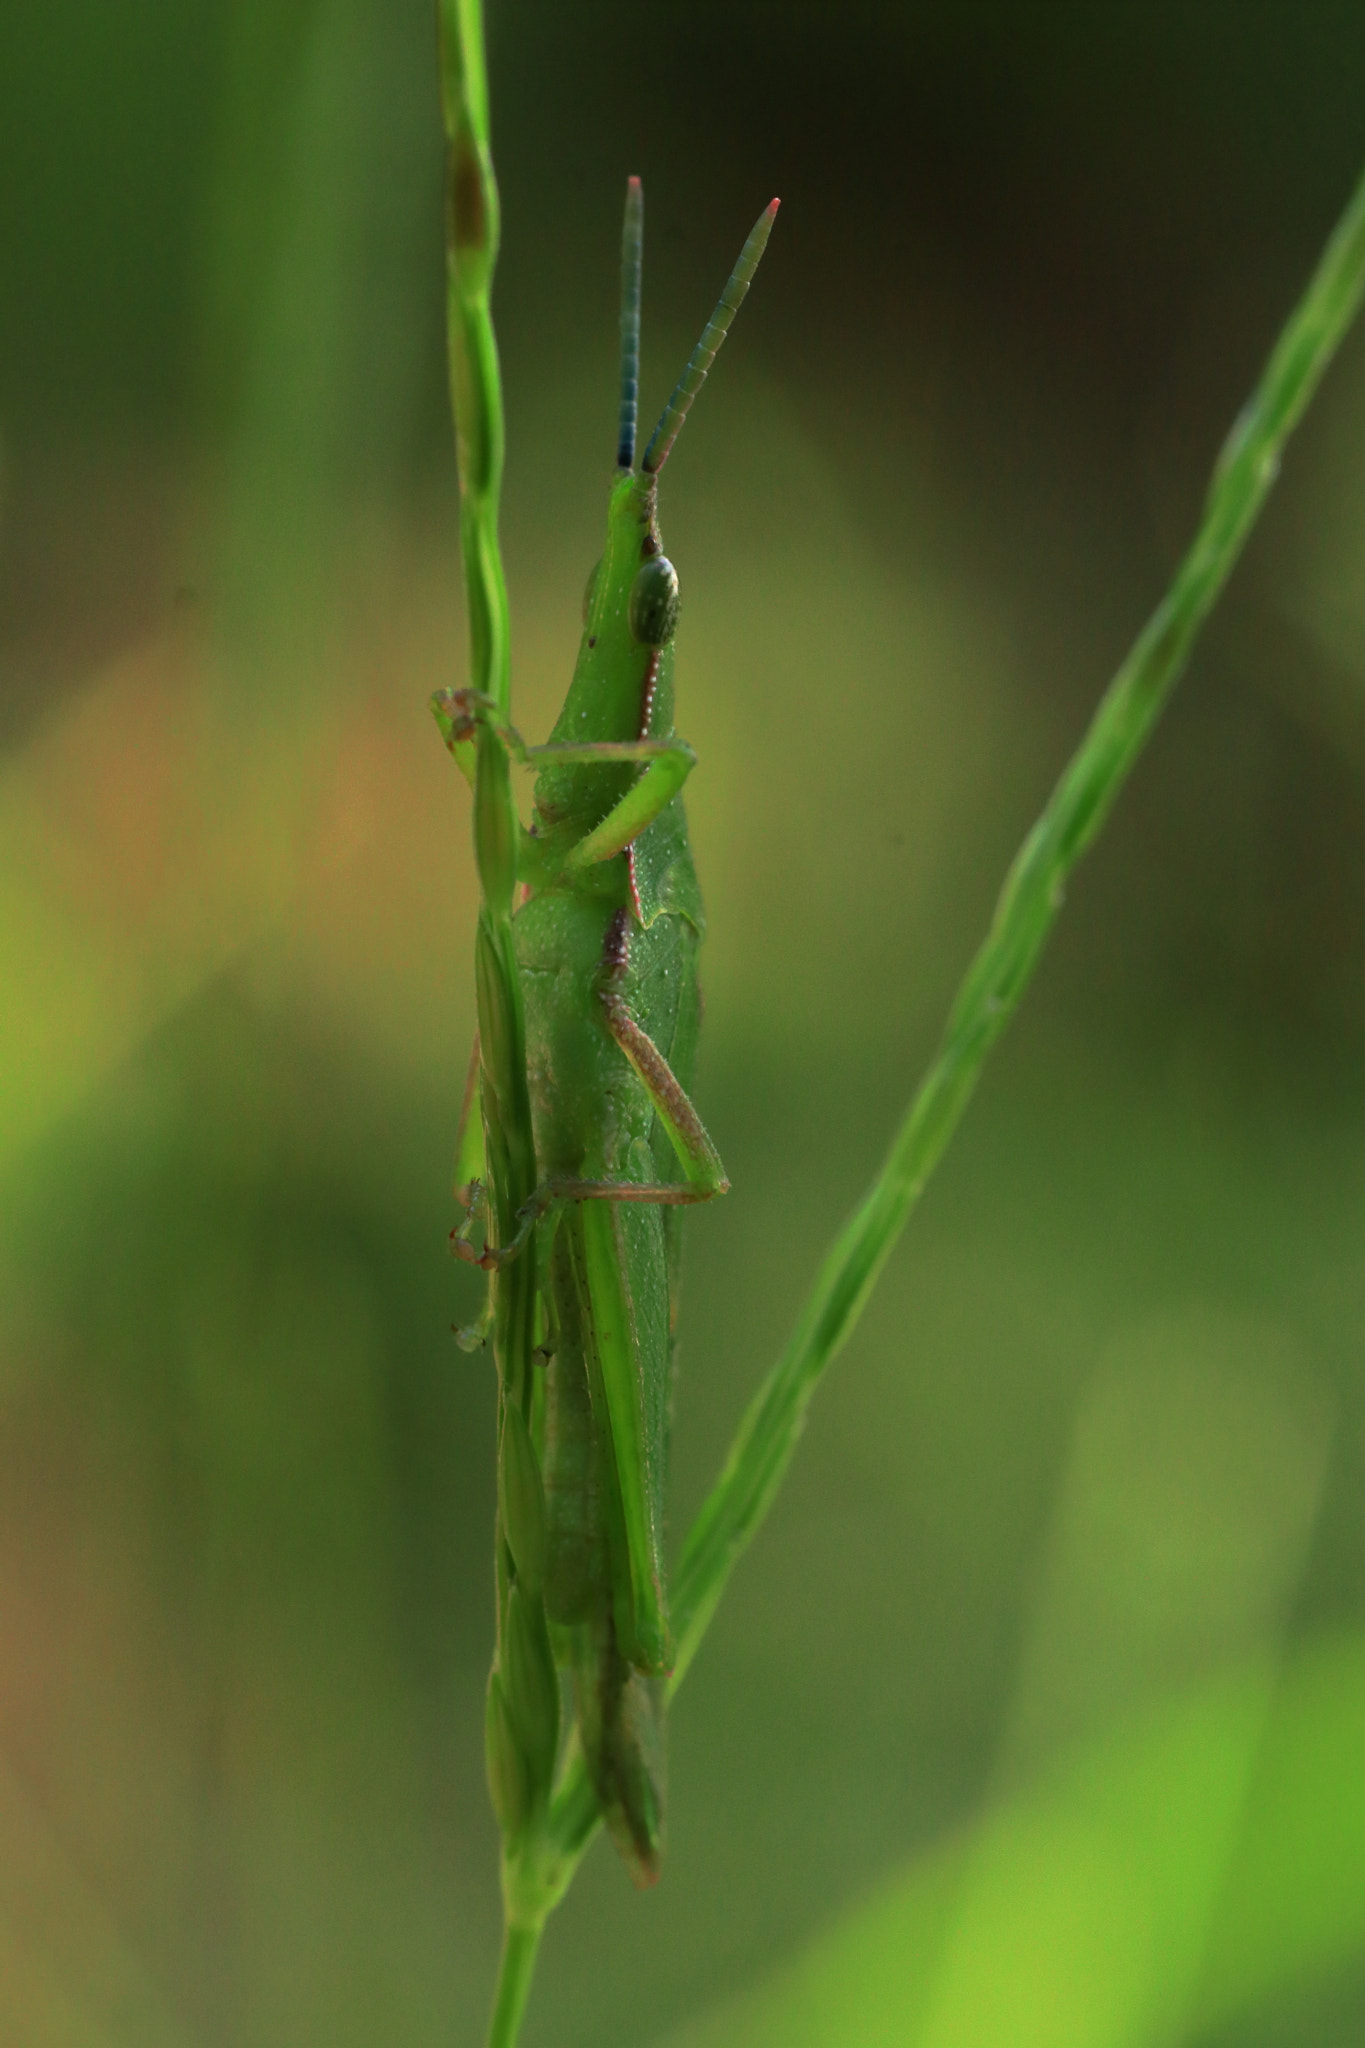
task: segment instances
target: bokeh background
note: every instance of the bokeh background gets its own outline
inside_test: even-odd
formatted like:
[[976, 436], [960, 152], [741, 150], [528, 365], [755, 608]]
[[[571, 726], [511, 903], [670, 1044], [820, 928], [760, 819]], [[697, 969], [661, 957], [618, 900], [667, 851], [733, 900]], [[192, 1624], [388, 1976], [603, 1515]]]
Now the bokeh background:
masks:
[[[492, 1373], [450, 1342], [476, 1295], [445, 1254], [454, 1127], [471, 1026], [468, 802], [423, 707], [464, 665], [442, 352], [439, 142], [429, 0], [78, 0], [6, 15], [0, 92], [0, 2039], [16, 2048], [423, 2048], [480, 2041], [497, 1945], [496, 1841], [481, 1778], [481, 1696], [491, 1641]], [[547, 1938], [526, 2044], [1345, 2047], [1365, 2030], [1365, 344], [1354, 338], [1292, 449], [1271, 508], [1132, 789], [1078, 881], [1037, 985], [817, 1409], [782, 1501], [741, 1570], [674, 1716], [670, 1863], [646, 1898], [599, 1845]], [[664, 479], [663, 526], [683, 581], [679, 721], [702, 758], [688, 796], [711, 919], [702, 1102], [735, 1191], [691, 1223], [675, 1445], [675, 1532], [683, 1529], [830, 1233], [875, 1165], [1025, 828], [1188, 537], [1213, 454], [1365, 158], [1365, 18], [1357, 6], [849, 0], [801, 5], [501, 0], [489, 32], [505, 237], [497, 300], [510, 421], [506, 513], [518, 720], [541, 736], [567, 680], [613, 452], [616, 241], [625, 173], [646, 179], [645, 410], [661, 405], [752, 218], [774, 190], [785, 204], [763, 273]]]

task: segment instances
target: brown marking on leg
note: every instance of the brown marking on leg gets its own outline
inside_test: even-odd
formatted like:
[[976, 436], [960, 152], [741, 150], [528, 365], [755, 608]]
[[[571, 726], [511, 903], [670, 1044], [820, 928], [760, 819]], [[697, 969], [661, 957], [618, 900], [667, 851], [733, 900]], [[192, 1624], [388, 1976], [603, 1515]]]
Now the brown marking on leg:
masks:
[[620, 992], [609, 986], [602, 991], [602, 1001], [610, 1033], [639, 1076], [658, 1112], [686, 1142], [692, 1156], [713, 1162], [716, 1184], [699, 1193], [694, 1193], [690, 1199], [706, 1199], [728, 1191], [729, 1184], [709, 1136], [693, 1104], [661, 1052], [632, 1017]]
[[663, 1102], [673, 1120], [682, 1128], [688, 1128], [695, 1119], [695, 1114], [685, 1093], [662, 1054], [631, 1016], [622, 996], [609, 989], [603, 991], [602, 1001], [611, 1035], [644, 1080], [650, 1094]]
[[630, 895], [637, 923], [643, 928], [644, 923], [642, 902], [640, 896], [635, 863], [635, 841], [626, 851]]
[[[604, 935], [600, 995], [608, 1031], [638, 1076], [666, 1128], [687, 1173], [689, 1158], [702, 1169], [685, 1187], [661, 1187], [656, 1193], [625, 1184], [599, 1184], [604, 1197], [619, 1199], [681, 1203], [710, 1199], [730, 1188], [720, 1158], [693, 1105], [666, 1058], [632, 1016], [623, 991], [629, 961], [630, 931], [629, 913], [623, 908], [614, 911]], [[586, 1199], [599, 1188], [583, 1184], [583, 1192], [570, 1195], [571, 1199]], [[705, 1184], [697, 1185], [704, 1172]]]
[[642, 1183], [627, 1181], [590, 1181], [562, 1178], [545, 1182], [519, 1214], [524, 1218], [534, 1210], [537, 1217], [559, 1201], [606, 1200], [664, 1206], [690, 1205], [712, 1198], [712, 1191], [695, 1189], [684, 1183]]

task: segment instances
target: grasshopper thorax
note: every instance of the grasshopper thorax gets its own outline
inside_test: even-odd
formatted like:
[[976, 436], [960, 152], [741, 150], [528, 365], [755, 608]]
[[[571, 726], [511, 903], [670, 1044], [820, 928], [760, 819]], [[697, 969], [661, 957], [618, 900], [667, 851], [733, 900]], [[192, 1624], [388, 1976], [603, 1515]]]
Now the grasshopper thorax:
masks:
[[[583, 631], [573, 678], [551, 739], [562, 744], [632, 741], [668, 735], [672, 724], [672, 645], [679, 605], [676, 573], [663, 554], [657, 521], [657, 482], [651, 475], [619, 470], [611, 486], [603, 552], [584, 592]], [[576, 830], [592, 812], [602, 816], [638, 772], [631, 765], [567, 767], [546, 766], [537, 784], [536, 801], [541, 833]]]
[[[636, 466], [643, 199], [639, 179], [629, 180], [622, 247], [620, 395], [616, 475], [610, 491], [605, 548], [585, 590], [583, 636], [572, 684], [552, 738], [565, 746], [666, 737], [672, 731], [672, 644], [681, 608], [677, 573], [663, 553], [657, 518], [657, 480], [757, 268], [778, 206], [774, 200], [755, 223], [714, 311]], [[631, 779], [628, 770], [615, 777], [599, 768], [546, 769], [537, 786], [538, 830], [568, 834], [578, 817], [597, 804], [609, 805]]]

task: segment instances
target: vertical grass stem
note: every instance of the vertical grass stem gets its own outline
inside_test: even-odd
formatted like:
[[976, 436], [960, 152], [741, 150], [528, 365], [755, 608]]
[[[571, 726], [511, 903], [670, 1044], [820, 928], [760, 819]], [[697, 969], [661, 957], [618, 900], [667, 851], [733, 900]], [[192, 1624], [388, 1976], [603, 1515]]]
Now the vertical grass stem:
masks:
[[[490, 301], [501, 219], [490, 146], [486, 61], [480, 0], [439, 0], [441, 101], [447, 140], [446, 224], [448, 357], [460, 490], [460, 532], [473, 690], [491, 700], [504, 724], [510, 709], [510, 617], [497, 527], [504, 457], [503, 401]], [[526, 1068], [524, 1008], [511, 930], [519, 828], [506, 749], [486, 726], [478, 733], [474, 771], [474, 846], [481, 896], [475, 960], [480, 1052], [480, 1097], [485, 1126], [492, 1239], [504, 1246], [516, 1235], [518, 1212], [534, 1192], [537, 1176]], [[538, 1593], [518, 1586], [500, 1503], [495, 1538], [497, 1637], [489, 1729], [489, 1782], [521, 1789], [505, 1816], [505, 1872], [515, 1881], [521, 1849], [545, 1813], [557, 1723], [557, 1691], [540, 1683], [545, 1621]], [[532, 1244], [493, 1277], [493, 1339], [499, 1378], [500, 1456], [521, 1442], [508, 1410], [530, 1417], [536, 1252]], [[513, 2048], [529, 1989], [541, 1923], [509, 1914], [490, 2040], [494, 2048]]]
[[515, 2048], [530, 1989], [542, 1927], [541, 1923], [527, 1926], [510, 1921], [505, 1929], [498, 1984], [487, 2048]]

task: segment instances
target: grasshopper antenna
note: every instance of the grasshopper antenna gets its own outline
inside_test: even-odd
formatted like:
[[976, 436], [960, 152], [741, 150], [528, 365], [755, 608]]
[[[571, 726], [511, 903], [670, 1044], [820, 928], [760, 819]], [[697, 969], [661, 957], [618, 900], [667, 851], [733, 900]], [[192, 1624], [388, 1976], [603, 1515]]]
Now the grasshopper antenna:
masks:
[[621, 272], [621, 306], [620, 405], [617, 465], [622, 471], [630, 471], [634, 467], [637, 430], [643, 221], [643, 197], [641, 179], [632, 175], [628, 180], [623, 230]]
[[646, 474], [657, 474], [666, 461], [692, 403], [702, 385], [748, 289], [763, 254], [780, 202], [775, 197], [759, 218], [748, 237], [718, 303], [652, 435], [641, 466]]

